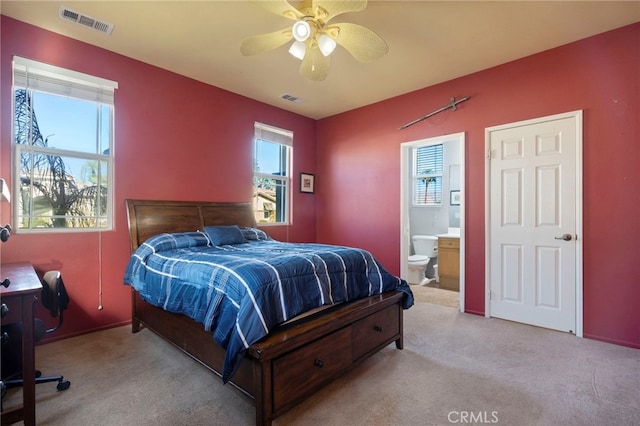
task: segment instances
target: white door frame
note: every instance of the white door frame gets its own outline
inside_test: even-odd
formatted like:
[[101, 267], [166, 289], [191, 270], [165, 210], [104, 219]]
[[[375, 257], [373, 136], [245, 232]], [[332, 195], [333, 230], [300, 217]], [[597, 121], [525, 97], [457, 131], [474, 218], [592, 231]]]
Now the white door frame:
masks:
[[490, 138], [492, 132], [505, 129], [535, 124], [546, 121], [570, 118], [574, 118], [576, 126], [576, 184], [575, 193], [576, 215], [575, 219], [576, 227], [576, 262], [575, 267], [576, 287], [575, 291], [576, 299], [576, 328], [575, 332], [577, 337], [583, 337], [583, 243], [583, 200], [582, 193], [583, 189], [582, 152], [583, 140], [582, 125], [582, 109], [569, 112], [486, 128], [485, 133], [485, 317], [491, 317], [490, 307], [491, 277], [491, 204], [490, 200], [491, 192], [491, 177]]
[[401, 205], [400, 248], [400, 275], [403, 280], [407, 278], [410, 232], [409, 209], [410, 197], [409, 162], [409, 155], [412, 147], [430, 144], [438, 144], [455, 140], [459, 140], [460, 156], [460, 168], [461, 172], [460, 185], [461, 196], [460, 211], [460, 267], [459, 290], [459, 311], [464, 313], [465, 277], [465, 193], [465, 179], [466, 175], [465, 158], [465, 133], [461, 132], [442, 136], [401, 143], [401, 159], [400, 200]]

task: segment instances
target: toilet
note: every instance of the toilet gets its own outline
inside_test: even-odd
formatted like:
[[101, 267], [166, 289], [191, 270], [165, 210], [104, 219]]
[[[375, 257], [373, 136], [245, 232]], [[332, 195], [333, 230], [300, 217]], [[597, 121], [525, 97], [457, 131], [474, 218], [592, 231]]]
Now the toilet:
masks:
[[424, 285], [433, 280], [438, 278], [435, 276], [428, 278], [427, 269], [438, 270], [436, 265], [438, 250], [438, 238], [434, 236], [418, 235], [414, 235], [412, 238], [415, 254], [408, 257], [408, 282], [411, 284], [417, 284]]

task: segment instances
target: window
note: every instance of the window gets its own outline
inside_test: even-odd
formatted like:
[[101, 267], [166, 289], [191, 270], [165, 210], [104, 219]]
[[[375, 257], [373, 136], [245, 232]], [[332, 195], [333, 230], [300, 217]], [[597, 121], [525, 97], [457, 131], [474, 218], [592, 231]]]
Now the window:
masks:
[[442, 206], [442, 185], [443, 163], [443, 144], [417, 147], [413, 149], [413, 188], [413, 204], [417, 206]]
[[261, 224], [270, 223], [284, 224], [289, 222], [289, 216], [291, 170], [292, 132], [265, 125], [261, 123], [255, 123], [254, 130], [254, 167], [253, 202], [256, 221]]
[[16, 195], [14, 205], [14, 221], [18, 231], [79, 230], [103, 230], [112, 228], [113, 156], [113, 118], [114, 92], [118, 83], [14, 56], [13, 69], [13, 135], [15, 146], [15, 153], [13, 181]]

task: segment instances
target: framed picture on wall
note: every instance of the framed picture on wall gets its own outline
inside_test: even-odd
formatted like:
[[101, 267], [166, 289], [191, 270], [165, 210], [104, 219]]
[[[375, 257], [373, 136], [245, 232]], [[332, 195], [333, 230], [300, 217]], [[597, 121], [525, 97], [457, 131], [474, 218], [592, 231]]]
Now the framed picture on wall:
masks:
[[450, 205], [454, 206], [455, 205], [460, 205], [461, 201], [461, 197], [460, 190], [453, 190], [451, 191], [450, 192]]
[[314, 193], [314, 176], [313, 174], [301, 173], [300, 176], [300, 192], [307, 193]]

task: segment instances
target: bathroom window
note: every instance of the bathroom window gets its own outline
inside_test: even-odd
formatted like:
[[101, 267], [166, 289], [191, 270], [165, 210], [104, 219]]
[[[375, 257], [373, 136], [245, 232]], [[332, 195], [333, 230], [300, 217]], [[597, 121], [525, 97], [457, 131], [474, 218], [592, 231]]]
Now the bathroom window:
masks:
[[413, 149], [413, 206], [442, 206], [442, 199], [443, 149], [442, 144], [417, 147]]

